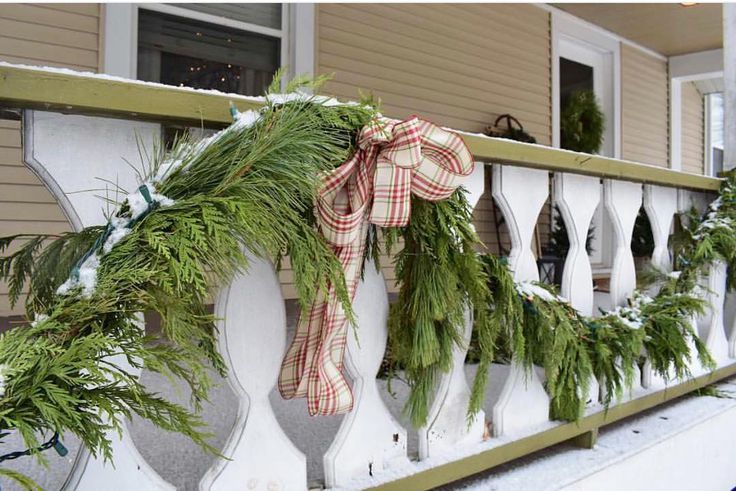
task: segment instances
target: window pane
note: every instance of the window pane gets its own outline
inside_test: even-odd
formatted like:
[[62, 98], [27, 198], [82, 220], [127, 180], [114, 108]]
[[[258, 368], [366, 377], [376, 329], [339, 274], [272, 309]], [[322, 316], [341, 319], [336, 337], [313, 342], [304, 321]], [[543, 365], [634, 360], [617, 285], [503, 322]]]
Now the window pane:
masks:
[[593, 67], [564, 58], [560, 57], [559, 61], [560, 85], [560, 107], [565, 107], [568, 99], [571, 94], [578, 91], [593, 91], [594, 87], [594, 80]]
[[174, 6], [239, 21], [277, 29], [282, 29], [281, 21], [282, 9], [280, 3], [255, 3], [251, 4], [245, 3], [190, 3], [186, 4], [172, 4]]
[[138, 79], [173, 85], [212, 89], [249, 95], [261, 95], [270, 83], [275, 72], [279, 65], [280, 47], [279, 39], [217, 25], [141, 9], [139, 15]]

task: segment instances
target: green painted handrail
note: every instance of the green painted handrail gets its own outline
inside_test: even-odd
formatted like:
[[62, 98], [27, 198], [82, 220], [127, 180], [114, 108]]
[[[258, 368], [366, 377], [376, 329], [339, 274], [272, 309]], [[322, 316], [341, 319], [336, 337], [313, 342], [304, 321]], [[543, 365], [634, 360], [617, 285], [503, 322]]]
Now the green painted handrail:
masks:
[[[108, 78], [88, 74], [0, 64], [0, 106], [36, 109], [58, 112], [165, 122], [173, 122], [206, 127], [221, 127], [231, 122], [230, 103], [234, 104], [241, 111], [258, 107], [260, 102], [243, 96]], [[666, 168], [592, 155], [476, 135], [460, 133], [477, 160], [493, 163], [502, 163], [559, 172], [580, 173], [599, 177], [625, 180], [705, 191], [717, 191], [720, 185], [720, 179], [676, 171]]]

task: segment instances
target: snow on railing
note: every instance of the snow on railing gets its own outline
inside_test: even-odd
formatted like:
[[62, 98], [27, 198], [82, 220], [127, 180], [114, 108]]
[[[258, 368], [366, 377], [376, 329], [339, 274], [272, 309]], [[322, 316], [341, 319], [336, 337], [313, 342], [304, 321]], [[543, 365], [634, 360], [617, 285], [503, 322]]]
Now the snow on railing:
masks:
[[[353, 382], [355, 404], [353, 412], [343, 418], [329, 445], [311, 441], [308, 428], [315, 422], [303, 412], [290, 425], [308, 430], [287, 434], [270, 400], [286, 344], [287, 320], [277, 275], [272, 264], [254, 258], [249, 269], [223, 288], [216, 301], [216, 313], [222, 317], [220, 347], [231, 373], [229, 381], [238, 403], [236, 421], [221, 451], [231, 460], [216, 460], [197, 485], [202, 489], [305, 489], [315, 476], [323, 475], [326, 487], [356, 489], [380, 486], [403, 489], [413, 477], [422, 474], [424, 486], [436, 485], [594, 430], [599, 426], [645, 409], [706, 383], [706, 379], [673, 383], [666, 394], [646, 363], [639, 388], [606, 412], [594, 397], [582, 422], [566, 424], [548, 420], [549, 402], [540, 370], [527, 375], [517, 363], [493, 366], [486, 409], [469, 425], [465, 416], [469, 395], [464, 350], [457, 349], [451, 371], [441, 378], [426, 428], [407, 428], [376, 375], [386, 346], [388, 297], [381, 272], [369, 267], [354, 301], [361, 343], [349, 336], [345, 366]], [[630, 243], [635, 219], [642, 205], [651, 222], [654, 242], [653, 264], [662, 269], [671, 269], [667, 241], [676, 210], [708, 202], [701, 190], [713, 190], [716, 180], [679, 178], [668, 172], [637, 173], [632, 180], [607, 178], [632, 168], [629, 162], [617, 169], [605, 158], [606, 172], [572, 173], [578, 164], [560, 164], [569, 153], [508, 142], [488, 147], [493, 140], [475, 136], [477, 167], [469, 182], [471, 204], [476, 205], [485, 188], [485, 167], [492, 167], [492, 195], [502, 212], [511, 237], [510, 267], [518, 281], [538, 280], [533, 244], [534, 229], [553, 183], [555, 200], [572, 238], [562, 277], [561, 292], [581, 314], [593, 314], [597, 302], [613, 307], [622, 305], [637, 284]], [[136, 184], [125, 159], [136, 160], [140, 145], [150, 150], [161, 129], [158, 123], [122, 119], [120, 109], [111, 118], [100, 115], [104, 111], [80, 103], [75, 111], [96, 115], [60, 114], [58, 105], [47, 106], [58, 112], [39, 110], [42, 94], [29, 101], [13, 95], [12, 104], [29, 109], [24, 112], [24, 159], [52, 191], [76, 228], [105, 222], [97, 199], [82, 190], [98, 188], [98, 177], [118, 183], [121, 188], [134, 189]], [[115, 467], [85, 454], [78, 456], [67, 489], [174, 489], [145, 460], [126, 429], [121, 437], [111, 435], [115, 442]], [[725, 268], [716, 263], [707, 279], [708, 313], [695, 321], [720, 367], [711, 380], [734, 373], [735, 329], [724, 324]], [[604, 207], [613, 225], [609, 296], [595, 295], [590, 260], [585, 247], [589, 227], [597, 207]], [[316, 446], [324, 449], [316, 462], [302, 452]], [[156, 86], [160, 97], [176, 98], [179, 92]], [[95, 78], [52, 72], [45, 75], [58, 83], [58, 77]], [[557, 163], [545, 170], [542, 155]], [[701, 192], [670, 187], [679, 183]], [[223, 94], [205, 94], [222, 102]], [[85, 172], [77, 172], [79, 162], [85, 162]], [[494, 159], [493, 147], [504, 151]], [[137, 90], [146, 90], [146, 84], [134, 84]], [[175, 454], [177, 449], [160, 449]]]

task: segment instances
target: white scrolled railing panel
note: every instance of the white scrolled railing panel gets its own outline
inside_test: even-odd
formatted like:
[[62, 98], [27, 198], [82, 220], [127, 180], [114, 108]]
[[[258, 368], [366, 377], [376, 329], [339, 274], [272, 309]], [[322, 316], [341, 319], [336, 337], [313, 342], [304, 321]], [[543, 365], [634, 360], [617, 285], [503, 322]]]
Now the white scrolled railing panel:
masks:
[[286, 318], [284, 302], [276, 273], [271, 263], [248, 252], [249, 266], [248, 271], [240, 274], [218, 296], [215, 308], [216, 316], [221, 319], [218, 327], [220, 334], [218, 340], [219, 348], [229, 369], [229, 382], [239, 401], [238, 413], [234, 426], [222, 451], [223, 455], [231, 460], [218, 459], [201, 480], [199, 488], [203, 491], [213, 490], [250, 489], [277, 491], [304, 489], [307, 482], [306, 459], [285, 434], [277, 421], [269, 400], [269, 394], [275, 386], [286, 345]]
[[407, 432], [391, 414], [381, 398], [376, 381], [376, 377], [382, 361], [387, 341], [388, 297], [384, 278], [373, 262], [367, 262], [363, 279], [358, 285], [353, 305], [358, 325], [357, 332], [348, 332], [345, 356], [345, 366], [353, 381], [352, 389], [354, 398], [353, 410], [345, 416], [335, 438], [323, 458], [326, 486], [331, 487], [342, 487], [353, 479], [369, 476], [379, 476], [387, 468], [408, 465], [407, 450]]
[[[594, 291], [591, 265], [586, 247], [588, 232], [594, 215], [601, 200], [601, 186], [599, 178], [567, 173], [556, 173], [554, 177], [555, 201], [566, 225], [570, 246], [564, 265], [561, 288], [561, 295], [569, 300], [573, 308], [583, 315], [589, 316], [593, 314], [594, 306]], [[589, 405], [598, 403], [599, 384], [596, 378], [592, 377], [589, 387]]]
[[[636, 270], [631, 245], [634, 225], [642, 203], [642, 184], [632, 182], [607, 179], [603, 180], [604, 203], [613, 227], [614, 239], [614, 250], [610, 283], [610, 303], [612, 308], [626, 305], [628, 299], [636, 288]], [[631, 391], [624, 395], [624, 399], [629, 397], [640, 388], [640, 377], [638, 365], [634, 364], [634, 368], [636, 373]]]
[[[485, 413], [481, 410], [469, 424], [466, 416], [471, 393], [465, 374], [465, 361], [472, 333], [472, 312], [466, 311], [465, 330], [463, 336], [463, 346], [454, 346], [453, 351], [453, 362], [450, 371], [441, 375], [434, 401], [429, 411], [427, 426], [419, 429], [419, 458], [424, 459], [442, 452], [451, 450], [460, 445], [479, 443], [483, 438], [485, 427]], [[467, 191], [467, 198], [471, 207], [475, 208], [485, 188], [485, 167], [483, 163], [476, 163], [475, 169], [464, 185]]]
[[[511, 251], [509, 257], [509, 267], [517, 281], [539, 281], [539, 275], [534, 255], [531, 248], [534, 230], [540, 213], [549, 193], [549, 172], [501, 165], [493, 165], [493, 197], [504, 215], [511, 239]], [[499, 398], [493, 409], [493, 434], [497, 436], [524, 431], [546, 423], [549, 419], [549, 398], [535, 370], [527, 372], [519, 362], [512, 360], [508, 375]]]
[[[104, 224], [103, 202], [95, 196], [102, 193], [88, 190], [101, 188], [102, 179], [116, 183], [123, 189], [134, 190], [137, 185], [134, 174], [125, 160], [135, 163], [140, 159], [139, 146], [150, 151], [159, 132], [160, 125], [95, 117], [79, 116], [37, 111], [24, 111], [24, 161], [40, 178], [56, 198], [75, 229], [79, 230], [87, 226]], [[104, 462], [102, 458], [93, 458], [85, 449], [79, 452], [72, 471], [63, 488], [67, 489], [96, 491], [102, 489], [123, 491], [133, 489], [174, 490], [173, 486], [162, 479], [138, 452], [124, 423], [122, 435], [111, 432], [108, 436], [112, 442], [115, 464]], [[110, 190], [111, 197], [115, 197], [115, 190]]]
[[[669, 237], [675, 214], [678, 209], [678, 189], [653, 185], [644, 185], [644, 208], [649, 219], [654, 241], [654, 248], [651, 261], [653, 267], [663, 272], [670, 272], [672, 268], [672, 262], [668, 246]], [[646, 359], [642, 368], [642, 385], [648, 389], [659, 389], [665, 386], [665, 380], [654, 372], [648, 359]]]

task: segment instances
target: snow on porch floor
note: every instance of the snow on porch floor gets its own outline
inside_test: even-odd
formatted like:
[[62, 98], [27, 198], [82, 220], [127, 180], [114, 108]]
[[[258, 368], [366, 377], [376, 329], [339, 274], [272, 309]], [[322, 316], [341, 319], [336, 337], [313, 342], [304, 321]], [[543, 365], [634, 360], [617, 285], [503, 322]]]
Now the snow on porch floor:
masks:
[[[444, 491], [457, 490], [480, 491], [548, 491], [566, 488], [610, 466], [642, 452], [680, 433], [697, 426], [730, 410], [736, 410], [736, 377], [713, 386], [726, 397], [698, 396], [686, 396], [617, 423], [601, 428], [597, 444], [594, 449], [580, 449], [569, 443], [564, 443], [455, 483], [438, 489]], [[736, 472], [735, 468], [732, 481], [728, 489], [736, 485]], [[698, 447], [703, 448], [707, 442], [696, 441]], [[693, 466], [689, 471], [697, 473], [697, 469]], [[587, 486], [575, 489], [594, 489]], [[645, 489], [654, 489], [643, 483]], [[692, 489], [687, 487], [669, 489]]]

